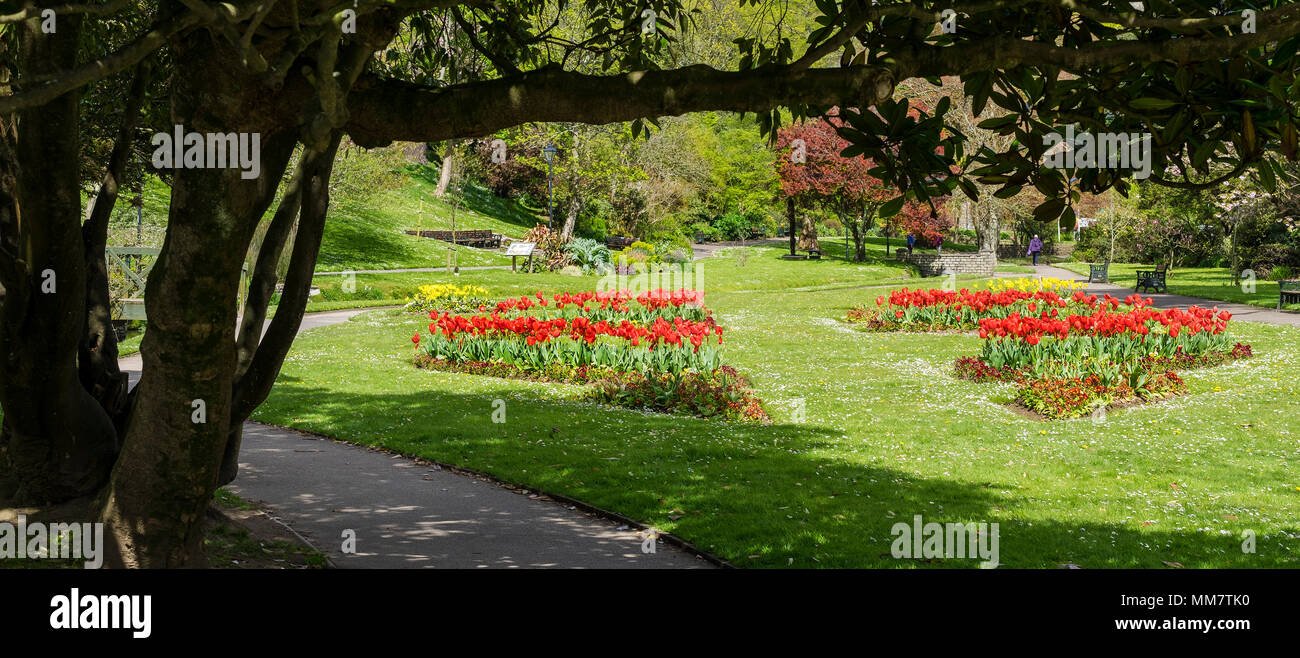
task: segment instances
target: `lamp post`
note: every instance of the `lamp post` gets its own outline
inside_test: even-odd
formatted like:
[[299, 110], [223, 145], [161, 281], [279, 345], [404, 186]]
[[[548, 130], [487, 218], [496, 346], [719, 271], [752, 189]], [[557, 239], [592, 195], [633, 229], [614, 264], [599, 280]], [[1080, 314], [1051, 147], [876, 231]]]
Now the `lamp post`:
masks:
[[137, 208], [137, 247], [141, 246], [142, 240], [142, 222], [143, 194], [143, 188], [145, 184], [145, 173], [143, 169], [143, 165], [141, 162], [141, 174], [137, 189], [137, 194], [135, 200], [135, 204]]
[[548, 167], [548, 230], [553, 231], [553, 181], [552, 166], [555, 154], [558, 151], [552, 142], [542, 149], [543, 154]]

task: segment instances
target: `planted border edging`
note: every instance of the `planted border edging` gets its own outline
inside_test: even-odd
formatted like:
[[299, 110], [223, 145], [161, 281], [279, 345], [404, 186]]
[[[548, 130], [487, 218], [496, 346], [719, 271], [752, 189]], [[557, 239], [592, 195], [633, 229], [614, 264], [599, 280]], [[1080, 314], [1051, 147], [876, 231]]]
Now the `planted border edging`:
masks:
[[[748, 380], [727, 365], [709, 373], [683, 372], [681, 384], [698, 385], [701, 379], [722, 384], [722, 394], [741, 396], [740, 409], [728, 406], [727, 411], [707, 415], [692, 410], [687, 402], [698, 401], [699, 396], [675, 397], [672, 406], [659, 407], [621, 402], [618, 393], [630, 391], [644, 393], [652, 377], [666, 377], [667, 373], [647, 375], [634, 372], [620, 372], [605, 366], [570, 366], [556, 362], [541, 370], [528, 370], [502, 362], [448, 361], [417, 352], [414, 361], [415, 367], [428, 370], [535, 382], [586, 386], [586, 391], [579, 399], [633, 410], [732, 422], [749, 422], [771, 424], [772, 420]], [[732, 404], [724, 399], [707, 400], [711, 405]], [[737, 413], [737, 417], [729, 417], [727, 413]]]
[[916, 266], [923, 276], [930, 277], [952, 274], [965, 275], [993, 276], [997, 268], [997, 255], [993, 252], [957, 252], [941, 254], [917, 253], [908, 254], [899, 249], [897, 259], [903, 262]]

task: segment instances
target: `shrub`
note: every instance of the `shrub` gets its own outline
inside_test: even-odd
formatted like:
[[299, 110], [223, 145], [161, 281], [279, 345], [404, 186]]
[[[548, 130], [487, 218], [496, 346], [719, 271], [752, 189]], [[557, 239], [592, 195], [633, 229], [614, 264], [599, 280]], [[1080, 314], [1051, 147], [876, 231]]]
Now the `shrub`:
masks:
[[652, 263], [660, 261], [660, 257], [655, 246], [649, 243], [641, 241], [637, 241], [620, 251], [616, 260], [630, 264], [641, 263]]
[[688, 229], [694, 234], [698, 234], [703, 237], [705, 241], [712, 242], [722, 241], [724, 237], [721, 231], [714, 227], [704, 222], [698, 222], [691, 225]]
[[532, 270], [536, 271], [544, 269], [548, 271], [560, 269], [569, 264], [572, 260], [567, 248], [567, 243], [562, 240], [559, 233], [551, 231], [546, 225], [538, 224], [525, 235], [524, 242], [533, 242], [542, 253], [540, 258], [535, 257], [530, 260]]
[[609, 249], [603, 244], [592, 239], [584, 238], [575, 238], [567, 245], [566, 250], [575, 265], [581, 267], [584, 273], [605, 271], [611, 263], [611, 255]]

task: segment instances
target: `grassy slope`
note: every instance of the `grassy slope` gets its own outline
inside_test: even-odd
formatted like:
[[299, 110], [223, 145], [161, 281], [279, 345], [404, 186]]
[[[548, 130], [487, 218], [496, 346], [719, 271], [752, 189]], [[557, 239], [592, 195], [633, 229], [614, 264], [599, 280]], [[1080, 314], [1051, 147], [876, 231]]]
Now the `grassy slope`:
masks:
[[[1000, 522], [1001, 562], [1007, 567], [1054, 567], [1067, 561], [1086, 567], [1266, 567], [1299, 566], [1294, 539], [1300, 514], [1300, 483], [1292, 466], [1297, 457], [1300, 357], [1293, 348], [1300, 331], [1241, 323], [1236, 330], [1260, 355], [1251, 361], [1188, 374], [1192, 394], [1179, 400], [1110, 413], [1109, 419], [1045, 423], [1027, 419], [1002, 406], [1011, 388], [956, 381], [949, 374], [953, 358], [978, 352], [979, 340], [971, 336], [876, 335], [857, 332], [837, 321], [851, 305], [869, 302], [902, 273], [896, 266], [779, 261], [773, 249], [753, 249], [745, 260], [728, 253], [706, 264], [707, 301], [730, 330], [724, 356], [751, 376], [778, 423], [770, 427], [739, 425], [600, 407], [574, 399], [580, 388], [417, 370], [410, 365], [410, 337], [428, 319], [381, 310], [300, 336], [258, 418], [478, 469], [529, 487], [563, 493], [653, 524], [746, 567], [970, 567], [975, 560], [906, 561], [889, 558], [892, 525], [921, 513], [927, 521]], [[592, 283], [561, 276], [476, 272], [460, 276], [505, 296], [543, 289], [590, 289]], [[1239, 547], [1244, 529], [1258, 534], [1258, 553], [1245, 555]], [[495, 399], [507, 400], [507, 423], [489, 422]]]
[[[1256, 280], [1255, 292], [1245, 292], [1241, 286], [1234, 286], [1231, 281], [1231, 274], [1227, 268], [1178, 268], [1168, 274], [1166, 278], [1170, 293], [1271, 308], [1276, 308], [1279, 300], [1279, 287], [1276, 281]], [[1110, 279], [1114, 284], [1132, 288], [1136, 283], [1136, 270], [1153, 270], [1154, 266], [1125, 263], [1112, 263], [1109, 270]], [[1089, 272], [1089, 263], [1065, 262], [1057, 266], [1087, 276]], [[1283, 307], [1300, 311], [1300, 305], [1293, 304]]]
[[[344, 201], [332, 208], [327, 223], [317, 267], [319, 271], [445, 267], [451, 245], [445, 242], [406, 235], [404, 230], [452, 230], [453, 205], [449, 198], [439, 199], [432, 194], [437, 183], [434, 171], [426, 167], [410, 167], [408, 185], [395, 190], [383, 191], [361, 203]], [[540, 220], [538, 216], [516, 202], [497, 198], [485, 189], [470, 185], [465, 187], [463, 206], [454, 210], [456, 229], [489, 230], [519, 239]], [[460, 267], [508, 265], [510, 260], [499, 251], [457, 247], [457, 261]]]
[[[437, 173], [427, 167], [412, 166], [408, 170], [408, 184], [398, 189], [383, 191], [365, 200], [335, 199], [331, 206], [324, 233], [317, 269], [323, 271], [446, 267], [450, 243], [404, 235], [405, 230], [451, 230], [453, 209], [449, 200], [433, 197]], [[516, 202], [498, 198], [483, 188], [466, 185], [463, 206], [455, 210], [456, 228], [465, 230], [486, 229], [519, 239], [540, 220], [539, 216]], [[170, 189], [158, 179], [149, 177], [144, 192], [141, 242], [146, 246], [161, 247], [166, 228]], [[116, 204], [110, 225], [109, 245], [135, 245], [137, 240], [136, 211], [125, 196]], [[457, 262], [462, 267], [497, 265], [508, 265], [510, 260], [498, 251], [457, 247]]]

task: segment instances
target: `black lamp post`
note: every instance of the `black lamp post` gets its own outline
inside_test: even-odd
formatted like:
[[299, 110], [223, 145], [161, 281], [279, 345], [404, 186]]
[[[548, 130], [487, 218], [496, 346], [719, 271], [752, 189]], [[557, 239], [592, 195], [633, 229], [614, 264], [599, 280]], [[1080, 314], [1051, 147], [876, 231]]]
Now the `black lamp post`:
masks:
[[552, 166], [555, 154], [557, 150], [554, 144], [549, 144], [541, 150], [548, 167], [548, 230], [553, 230], [553, 181]]

